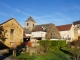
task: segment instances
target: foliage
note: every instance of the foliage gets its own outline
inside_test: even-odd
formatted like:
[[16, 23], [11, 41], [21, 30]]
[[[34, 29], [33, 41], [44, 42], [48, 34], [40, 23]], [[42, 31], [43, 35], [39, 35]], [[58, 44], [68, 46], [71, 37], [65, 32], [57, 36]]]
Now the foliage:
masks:
[[47, 40], [42, 40], [38, 43], [40, 43], [40, 45], [44, 47], [45, 49], [45, 47], [49, 49], [59, 49], [66, 46], [66, 41], [60, 40], [53, 40], [55, 41]]
[[80, 40], [72, 40], [74, 41], [70, 42], [70, 46], [74, 46], [75, 48], [80, 47]]
[[41, 41], [43, 40], [39, 41], [40, 45], [45, 49], [44, 52], [48, 52], [50, 48], [51, 44], [51, 41], [47, 40], [45, 40]]
[[2, 32], [4, 31], [2, 26], [0, 26], [0, 38], [4, 37], [3, 36]]
[[59, 33], [54, 24], [49, 24], [51, 25], [48, 25], [46, 29], [46, 33], [45, 37], [47, 40], [52, 39], [56, 38], [54, 39], [60, 39], [61, 37]]
[[80, 40], [74, 40], [67, 45], [70, 46], [65, 49], [64, 47], [64, 50], [69, 51], [72, 55], [75, 60], [80, 60], [80, 52], [79, 54], [80, 50]]
[[4, 31], [3, 27], [1, 25], [0, 27], [0, 39], [4, 42], [6, 38], [5, 35], [5, 33], [8, 31]]

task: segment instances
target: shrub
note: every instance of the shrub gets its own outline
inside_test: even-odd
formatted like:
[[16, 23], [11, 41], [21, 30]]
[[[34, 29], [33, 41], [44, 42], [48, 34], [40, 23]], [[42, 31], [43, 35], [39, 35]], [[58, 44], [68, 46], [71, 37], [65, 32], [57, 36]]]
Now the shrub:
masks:
[[40, 43], [40, 45], [47, 49], [59, 49], [66, 46], [66, 41], [64, 40], [53, 40], [55, 41], [47, 40], [42, 40], [38, 43]]
[[40, 45], [45, 49], [44, 52], [48, 52], [51, 45], [51, 42], [48, 40], [42, 40], [38, 42], [40, 43]]

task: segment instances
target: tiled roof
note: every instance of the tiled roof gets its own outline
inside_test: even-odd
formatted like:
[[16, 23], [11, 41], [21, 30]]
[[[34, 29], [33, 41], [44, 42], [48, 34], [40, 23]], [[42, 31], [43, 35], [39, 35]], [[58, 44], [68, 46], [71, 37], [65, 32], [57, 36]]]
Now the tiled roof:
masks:
[[[32, 32], [41, 31], [46, 31], [46, 28], [50, 25], [52, 25], [52, 23], [48, 24], [46, 24], [38, 25], [33, 28]], [[53, 23], [53, 25], [54, 25], [54, 24]]]
[[31, 21], [36, 23], [31, 16], [24, 22], [26, 22]]
[[56, 26], [59, 31], [61, 31], [70, 30], [70, 29], [72, 25], [73, 24], [68, 24], [66, 25]]

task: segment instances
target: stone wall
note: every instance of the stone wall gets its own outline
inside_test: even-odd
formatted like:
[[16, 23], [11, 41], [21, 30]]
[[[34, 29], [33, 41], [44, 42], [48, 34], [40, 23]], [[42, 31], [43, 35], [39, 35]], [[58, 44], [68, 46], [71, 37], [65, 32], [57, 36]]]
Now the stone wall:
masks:
[[[17, 44], [18, 45], [22, 44], [20, 43], [23, 42], [23, 28], [13, 19], [12, 19], [0, 25], [3, 26], [4, 31], [6, 31], [5, 36], [6, 38], [4, 44], [9, 47], [12, 47], [11, 42], [12, 44], [12, 42]], [[11, 37], [11, 29], [14, 29], [13, 35]]]
[[74, 40], [78, 40], [78, 38], [80, 35], [80, 24], [76, 25], [75, 24], [74, 31]]
[[[35, 24], [37, 23], [31, 21], [25, 22], [25, 28], [30, 30], [31, 32], [33, 28], [33, 27], [37, 25]], [[28, 25], [26, 24], [28, 23]]]

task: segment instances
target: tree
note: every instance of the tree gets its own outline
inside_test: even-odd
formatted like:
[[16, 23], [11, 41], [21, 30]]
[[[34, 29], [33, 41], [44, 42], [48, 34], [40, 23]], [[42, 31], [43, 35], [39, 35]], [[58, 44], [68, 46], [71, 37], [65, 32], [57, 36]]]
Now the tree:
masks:
[[4, 44], [5, 38], [6, 40], [5, 33], [8, 31], [4, 31], [3, 26], [0, 25], [0, 41], [1, 39]]
[[50, 51], [49, 50], [50, 45], [48, 40], [53, 39], [60, 39], [61, 38], [59, 32], [55, 26], [54, 24], [51, 24], [47, 26], [46, 29], [46, 36], [45, 36], [47, 40], [45, 41], [44, 46], [46, 52]]
[[60, 39], [61, 37], [58, 30], [57, 29], [54, 24], [50, 24], [52, 25], [47, 26], [46, 31], [46, 38], [47, 40], [52, 39]]

